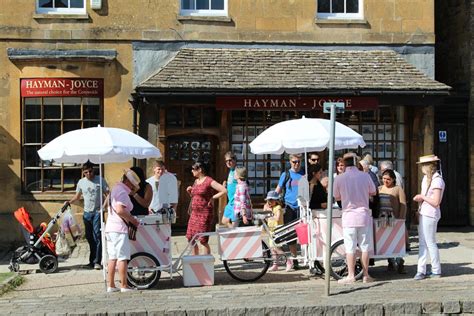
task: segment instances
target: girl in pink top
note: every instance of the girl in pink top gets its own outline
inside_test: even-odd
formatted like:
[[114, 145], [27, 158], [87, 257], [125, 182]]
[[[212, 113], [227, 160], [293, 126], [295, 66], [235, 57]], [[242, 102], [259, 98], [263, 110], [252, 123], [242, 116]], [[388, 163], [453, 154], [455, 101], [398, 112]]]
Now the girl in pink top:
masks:
[[[439, 251], [436, 242], [436, 236], [437, 224], [441, 216], [440, 210], [440, 206], [445, 188], [445, 184], [440, 173], [437, 172], [439, 158], [434, 155], [427, 155], [419, 158], [418, 164], [421, 164], [421, 168], [424, 175], [421, 188], [421, 193], [416, 195], [413, 200], [419, 203], [419, 223], [418, 227], [419, 241], [419, 254], [417, 272], [414, 278], [416, 280], [421, 280], [427, 277], [436, 278], [441, 277], [441, 268], [439, 256]], [[427, 274], [426, 264], [428, 253], [431, 259], [431, 275]]]
[[236, 220], [235, 224], [239, 226], [245, 226], [252, 225], [253, 215], [251, 202], [248, 185], [247, 186], [246, 177], [247, 173], [245, 167], [236, 167], [235, 170], [234, 176], [237, 181], [237, 185], [234, 197], [234, 212]]

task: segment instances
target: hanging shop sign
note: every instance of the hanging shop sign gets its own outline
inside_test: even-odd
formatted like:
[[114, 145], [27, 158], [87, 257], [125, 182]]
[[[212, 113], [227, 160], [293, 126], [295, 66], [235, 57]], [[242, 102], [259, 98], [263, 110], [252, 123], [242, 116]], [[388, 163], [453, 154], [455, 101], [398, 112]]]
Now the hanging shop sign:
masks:
[[346, 110], [373, 110], [378, 108], [378, 99], [375, 97], [303, 97], [281, 96], [218, 96], [216, 99], [216, 108], [222, 110], [308, 110], [322, 111], [325, 102], [344, 102]]
[[21, 79], [21, 96], [24, 97], [103, 97], [103, 79], [91, 78], [35, 78], [33, 79]]

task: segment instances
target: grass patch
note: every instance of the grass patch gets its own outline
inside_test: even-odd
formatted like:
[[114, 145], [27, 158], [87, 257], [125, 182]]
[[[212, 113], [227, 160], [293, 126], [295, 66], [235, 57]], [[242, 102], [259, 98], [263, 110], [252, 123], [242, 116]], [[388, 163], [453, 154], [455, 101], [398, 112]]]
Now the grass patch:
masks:
[[[21, 285], [24, 281], [24, 277], [16, 273], [10, 272], [6, 273], [0, 273], [0, 296], [5, 293]], [[3, 283], [8, 280], [9, 280], [9, 282], [4, 284]]]
[[13, 272], [8, 272], [6, 273], [0, 273], [0, 283], [2, 283], [6, 280], [16, 274]]

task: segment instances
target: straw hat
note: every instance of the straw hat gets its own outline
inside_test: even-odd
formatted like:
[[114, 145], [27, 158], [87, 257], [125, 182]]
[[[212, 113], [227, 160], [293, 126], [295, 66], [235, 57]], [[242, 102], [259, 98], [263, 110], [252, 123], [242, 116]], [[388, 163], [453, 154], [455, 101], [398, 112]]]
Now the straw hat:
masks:
[[131, 184], [137, 188], [139, 188], [139, 185], [141, 181], [137, 174], [132, 170], [130, 169], [125, 169], [122, 171]]
[[415, 163], [420, 164], [434, 162], [440, 161], [440, 160], [437, 156], [433, 154], [428, 154], [430, 155], [427, 155], [419, 157], [419, 161]]

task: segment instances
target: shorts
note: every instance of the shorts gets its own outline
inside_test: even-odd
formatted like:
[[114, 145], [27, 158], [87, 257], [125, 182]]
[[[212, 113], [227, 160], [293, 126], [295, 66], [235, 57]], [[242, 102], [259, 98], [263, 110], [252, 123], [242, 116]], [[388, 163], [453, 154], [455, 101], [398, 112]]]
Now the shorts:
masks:
[[[294, 209], [291, 207], [287, 205], [285, 206], [285, 210], [283, 218], [284, 224], [290, 223], [291, 222], [299, 218], [299, 208]], [[287, 242], [287, 245], [294, 245], [298, 242], [295, 240], [293, 241]]]
[[119, 261], [130, 260], [130, 242], [128, 238], [128, 233], [107, 232], [106, 234], [107, 246], [107, 250], [108, 256], [110, 260], [117, 260]]
[[370, 226], [366, 226], [362, 227], [343, 227], [344, 244], [346, 253], [352, 254], [356, 253], [357, 245], [359, 245], [359, 249], [363, 252], [368, 252], [372, 248], [370, 244]]
[[223, 216], [230, 219], [233, 222], [235, 222], [234, 206], [229, 204], [227, 204], [224, 210]]

